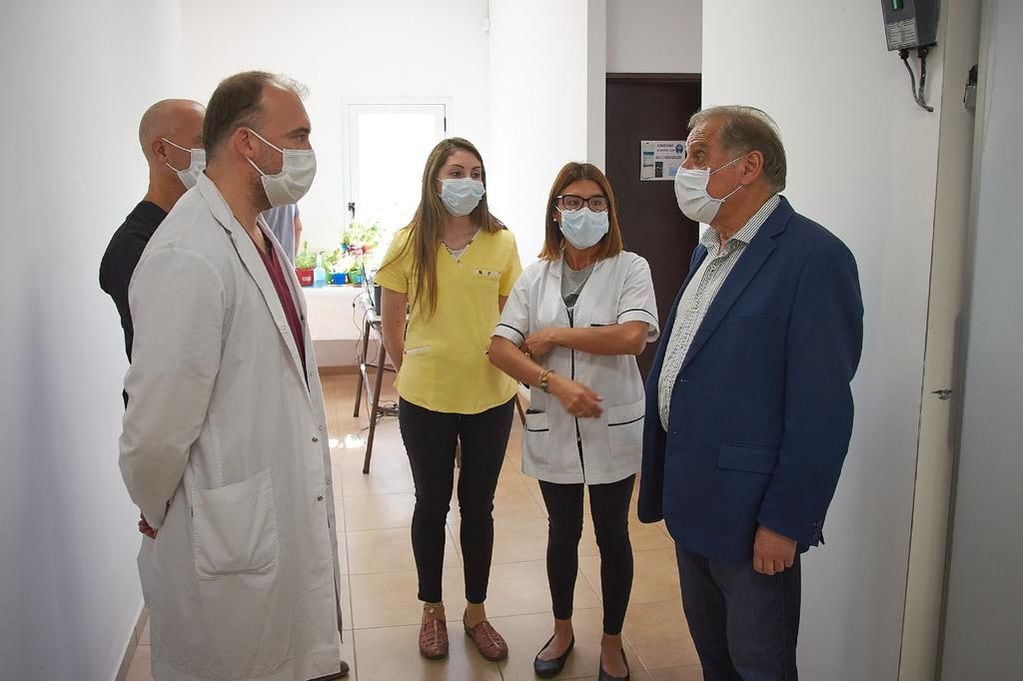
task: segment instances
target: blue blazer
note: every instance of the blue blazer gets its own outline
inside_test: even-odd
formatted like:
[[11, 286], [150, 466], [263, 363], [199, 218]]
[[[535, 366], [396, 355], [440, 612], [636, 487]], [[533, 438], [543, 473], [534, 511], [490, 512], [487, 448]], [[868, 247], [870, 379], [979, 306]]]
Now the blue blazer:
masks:
[[655, 522], [663, 518], [672, 537], [682, 547], [710, 559], [736, 561], [751, 558], [755, 530], [760, 524], [797, 541], [800, 552], [821, 542], [824, 517], [834, 493], [851, 436], [854, 410], [850, 387], [861, 353], [863, 312], [856, 263], [849, 249], [825, 228], [800, 215], [782, 198], [719, 290], [691, 344], [674, 385], [667, 433], [661, 425], [658, 407], [658, 381], [680, 298], [708, 251], [701, 245], [695, 249], [688, 274], [664, 329], [646, 387], [647, 399], [638, 512], [642, 522]]

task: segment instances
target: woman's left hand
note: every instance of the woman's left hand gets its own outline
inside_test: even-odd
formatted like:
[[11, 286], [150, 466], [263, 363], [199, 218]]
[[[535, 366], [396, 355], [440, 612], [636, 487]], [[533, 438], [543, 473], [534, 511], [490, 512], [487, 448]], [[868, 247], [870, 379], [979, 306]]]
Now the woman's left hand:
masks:
[[527, 337], [522, 346], [522, 351], [534, 359], [541, 358], [558, 345], [556, 328], [547, 328], [531, 335]]

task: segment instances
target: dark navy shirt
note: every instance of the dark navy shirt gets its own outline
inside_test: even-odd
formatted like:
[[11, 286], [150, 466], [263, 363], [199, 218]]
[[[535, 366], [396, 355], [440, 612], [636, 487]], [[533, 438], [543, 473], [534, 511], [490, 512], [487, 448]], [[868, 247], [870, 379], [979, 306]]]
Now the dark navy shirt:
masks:
[[128, 301], [128, 288], [133, 273], [146, 245], [167, 214], [162, 208], [149, 201], [142, 201], [129, 213], [124, 222], [115, 232], [104, 254], [100, 264], [99, 281], [101, 289], [113, 299], [120, 317], [125, 339], [125, 349], [130, 362], [133, 339], [133, 328]]

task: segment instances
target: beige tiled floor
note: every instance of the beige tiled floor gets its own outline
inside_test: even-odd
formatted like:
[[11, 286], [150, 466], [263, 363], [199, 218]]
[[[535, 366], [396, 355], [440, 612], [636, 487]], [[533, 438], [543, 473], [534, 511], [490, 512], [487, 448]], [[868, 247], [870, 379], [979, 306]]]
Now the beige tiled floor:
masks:
[[[516, 421], [495, 500], [495, 547], [487, 607], [491, 620], [509, 642], [510, 658], [496, 665], [481, 658], [461, 631], [458, 621], [464, 604], [457, 509], [450, 514], [445, 559], [444, 591], [449, 614], [450, 656], [444, 661], [426, 661], [418, 655], [417, 638], [421, 605], [416, 599], [416, 577], [409, 535], [415, 493], [395, 417], [381, 419], [378, 425], [370, 475], [361, 474], [367, 423], [364, 407], [360, 419], [352, 418], [355, 376], [325, 376], [323, 381], [329, 421], [336, 491], [341, 565], [344, 572], [344, 656], [352, 666], [352, 681], [474, 681], [535, 679], [531, 660], [551, 633], [550, 601], [545, 570], [546, 514], [536, 481], [520, 474], [520, 431]], [[624, 634], [626, 651], [635, 681], [699, 681], [703, 678], [682, 614], [672, 543], [662, 525], [642, 525], [632, 515], [631, 536], [635, 554], [635, 579]], [[578, 643], [560, 679], [596, 679], [601, 625], [599, 559], [588, 516], [580, 549], [580, 575], [576, 587], [574, 623]], [[151, 681], [147, 628], [133, 660], [127, 681]], [[395, 394], [385, 390], [384, 401], [394, 401]]]

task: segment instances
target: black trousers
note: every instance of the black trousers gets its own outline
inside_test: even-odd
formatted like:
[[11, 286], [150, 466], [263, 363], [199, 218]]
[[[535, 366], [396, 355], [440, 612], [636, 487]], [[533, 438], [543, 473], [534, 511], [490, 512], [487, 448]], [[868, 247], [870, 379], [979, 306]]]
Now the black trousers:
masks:
[[468, 415], [436, 412], [400, 399], [399, 406], [399, 425], [414, 479], [416, 498], [411, 533], [419, 584], [418, 598], [426, 603], [442, 601], [442, 570], [445, 541], [445, 525], [453, 490], [456, 443], [461, 442], [461, 460], [457, 491], [461, 519], [460, 536], [464, 567], [465, 597], [470, 603], [482, 603], [486, 600], [493, 546], [493, 500], [509, 437], [514, 411], [514, 400], [478, 414]]
[[[604, 633], [615, 636], [621, 632], [630, 596], [633, 577], [633, 554], [628, 532], [628, 516], [635, 479], [634, 475], [614, 483], [589, 485], [590, 509], [601, 560], [601, 581]], [[557, 484], [540, 480], [540, 487], [549, 515], [549, 528], [547, 554], [547, 569], [555, 619], [568, 619], [572, 616], [574, 589], [578, 571], [578, 547], [583, 525], [583, 484]]]

